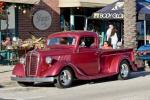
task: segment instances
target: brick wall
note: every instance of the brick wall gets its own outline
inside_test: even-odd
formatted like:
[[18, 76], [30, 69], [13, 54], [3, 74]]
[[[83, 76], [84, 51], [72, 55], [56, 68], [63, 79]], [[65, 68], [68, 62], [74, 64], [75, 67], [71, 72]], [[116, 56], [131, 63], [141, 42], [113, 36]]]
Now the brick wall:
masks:
[[[60, 8], [58, 6], [58, 1], [60, 0], [43, 0], [37, 5], [33, 5], [33, 6], [29, 11], [28, 9], [25, 15], [24, 13], [23, 15], [22, 10], [17, 11], [19, 12], [18, 15], [19, 13], [18, 18], [18, 26], [19, 36], [21, 39], [25, 39], [30, 37], [31, 36], [30, 33], [31, 33], [38, 37], [47, 37], [49, 34], [60, 31]], [[49, 28], [49, 29], [42, 31], [39, 30], [35, 28], [32, 22], [32, 18], [34, 13], [39, 10], [46, 10], [51, 14], [52, 18], [52, 22], [50, 27]]]

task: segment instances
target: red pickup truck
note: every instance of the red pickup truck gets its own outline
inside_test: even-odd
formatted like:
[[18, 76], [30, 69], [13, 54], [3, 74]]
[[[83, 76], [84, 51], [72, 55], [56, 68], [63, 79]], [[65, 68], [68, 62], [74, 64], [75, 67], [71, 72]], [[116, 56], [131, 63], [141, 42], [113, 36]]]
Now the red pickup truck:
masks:
[[47, 82], [54, 83], [55, 86], [61, 88], [66, 88], [71, 86], [73, 81], [76, 79], [81, 80], [90, 80], [107, 77], [117, 75], [119, 79], [126, 79], [129, 77], [130, 71], [134, 71], [138, 70], [134, 63], [134, 54], [133, 49], [101, 49], [99, 46], [99, 41], [100, 41], [98, 36], [95, 32], [81, 31], [69, 31], [67, 32], [60, 32], [49, 35], [47, 40], [46, 47], [45, 49], [41, 50], [36, 50], [30, 51], [22, 58], [20, 58], [20, 63], [16, 64], [13, 70], [11, 79], [18, 82], [19, 84], [27, 86], [32, 85], [37, 82]]

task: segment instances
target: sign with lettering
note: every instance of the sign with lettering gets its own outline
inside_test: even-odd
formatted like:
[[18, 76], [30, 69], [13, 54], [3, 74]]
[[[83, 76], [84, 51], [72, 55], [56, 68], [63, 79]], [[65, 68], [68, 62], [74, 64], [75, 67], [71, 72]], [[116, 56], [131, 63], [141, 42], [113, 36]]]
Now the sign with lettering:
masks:
[[93, 18], [102, 19], [123, 19], [124, 18], [124, 14], [120, 13], [93, 13]]
[[38, 10], [38, 11], [34, 13], [33, 18], [33, 23], [36, 28], [40, 30], [47, 30], [51, 25], [52, 19], [51, 15], [48, 11], [44, 10]]

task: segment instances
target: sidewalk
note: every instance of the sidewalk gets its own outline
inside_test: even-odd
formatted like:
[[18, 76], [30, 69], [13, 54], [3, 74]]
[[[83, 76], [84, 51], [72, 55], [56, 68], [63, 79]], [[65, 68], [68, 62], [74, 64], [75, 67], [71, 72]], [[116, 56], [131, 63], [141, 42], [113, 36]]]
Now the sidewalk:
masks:
[[12, 70], [14, 66], [15, 65], [1, 65], [0, 63], [0, 73], [8, 72], [12, 71]]
[[8, 87], [12, 87], [15, 86], [16, 82], [10, 80], [12, 79], [10, 78], [12, 74], [12, 70], [14, 66], [15, 65], [1, 65], [0, 63], [0, 88]]

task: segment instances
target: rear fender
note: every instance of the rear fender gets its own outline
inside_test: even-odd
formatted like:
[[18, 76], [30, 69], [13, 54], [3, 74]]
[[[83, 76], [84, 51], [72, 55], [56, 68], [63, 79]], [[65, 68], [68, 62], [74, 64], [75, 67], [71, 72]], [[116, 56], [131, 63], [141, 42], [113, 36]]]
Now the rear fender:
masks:
[[24, 71], [25, 73], [24, 69], [24, 65], [22, 64], [16, 64], [12, 72], [12, 74], [18, 76], [22, 77], [26, 75], [25, 74]]
[[123, 60], [127, 60], [129, 63], [131, 67], [131, 63], [129, 57], [125, 56], [121, 57], [116, 57], [112, 60], [110, 68], [110, 72], [114, 72], [118, 73], [119, 72], [119, 68], [120, 64]]

